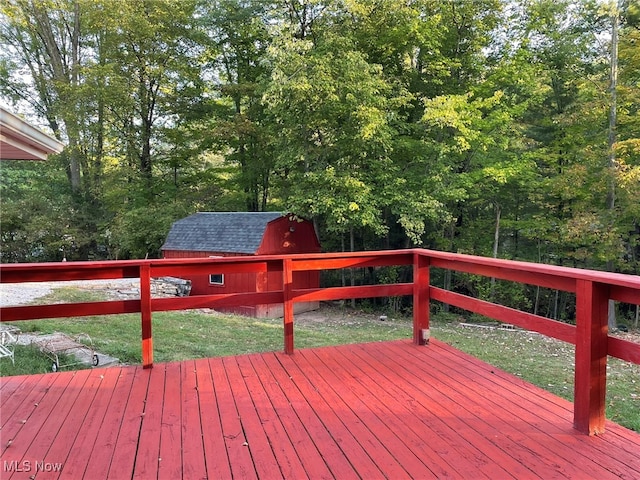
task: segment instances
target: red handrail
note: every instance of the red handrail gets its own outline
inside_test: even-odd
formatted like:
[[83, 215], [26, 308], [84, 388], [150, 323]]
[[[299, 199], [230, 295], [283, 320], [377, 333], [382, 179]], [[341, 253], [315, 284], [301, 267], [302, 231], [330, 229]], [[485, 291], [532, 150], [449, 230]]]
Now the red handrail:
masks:
[[[607, 320], [609, 299], [640, 305], [640, 276], [611, 273], [418, 249], [387, 251], [215, 258], [16, 264], [5, 264], [0, 267], [0, 283], [131, 278], [140, 278], [140, 300], [121, 300], [53, 305], [36, 305], [0, 308], [0, 321], [7, 321], [140, 312], [141, 318], [143, 367], [150, 368], [153, 362], [152, 312], [207, 307], [211, 308], [270, 303], [282, 303], [284, 307], [284, 352], [294, 352], [294, 302], [406, 295], [413, 295], [413, 342], [419, 345], [429, 343], [429, 306], [431, 300], [439, 301], [575, 344], [575, 366], [574, 427], [590, 435], [604, 432], [604, 418], [607, 354], [640, 365], [640, 345], [608, 335]], [[576, 326], [567, 324], [431, 286], [429, 280], [431, 267], [460, 271], [483, 276], [572, 292], [576, 294]], [[260, 272], [282, 272], [283, 288], [274, 291], [167, 298], [151, 298], [150, 278], [210, 272], [213, 264], [217, 273]], [[398, 265], [413, 265], [413, 279], [411, 283], [305, 289], [295, 289], [292, 281], [294, 272], [347, 268]]]

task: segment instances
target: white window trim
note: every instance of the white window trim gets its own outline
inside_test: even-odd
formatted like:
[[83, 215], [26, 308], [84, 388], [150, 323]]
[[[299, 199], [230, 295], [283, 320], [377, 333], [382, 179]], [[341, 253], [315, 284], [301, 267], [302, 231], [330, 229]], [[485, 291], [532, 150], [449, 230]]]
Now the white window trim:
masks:
[[[209, 273], [209, 284], [215, 286], [224, 286], [225, 282], [224, 274]], [[214, 282], [212, 279], [213, 276], [218, 276], [218, 274], [221, 278], [221, 282]], [[209, 256], [209, 258], [221, 258], [221, 256]]]

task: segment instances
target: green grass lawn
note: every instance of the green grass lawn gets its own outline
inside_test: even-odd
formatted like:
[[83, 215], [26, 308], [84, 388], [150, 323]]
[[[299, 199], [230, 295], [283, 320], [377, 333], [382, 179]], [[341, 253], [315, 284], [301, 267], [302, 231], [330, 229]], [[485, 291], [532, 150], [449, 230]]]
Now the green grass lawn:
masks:
[[[192, 310], [175, 312], [158, 312], [153, 314], [153, 328], [154, 362], [161, 362], [279, 350], [284, 348], [282, 319], [258, 319], [233, 315]], [[80, 317], [74, 318], [13, 322], [23, 332], [53, 333], [57, 331], [72, 335], [85, 333], [90, 336], [97, 351], [117, 358], [124, 364], [141, 364], [141, 327], [139, 314], [117, 315]], [[347, 309], [336, 315], [334, 309], [331, 317], [340, 317], [336, 320], [297, 322], [295, 328], [295, 347], [302, 348], [406, 338], [411, 337], [411, 321], [407, 319], [382, 322], [373, 316], [351, 315]], [[104, 294], [64, 287], [38, 300], [40, 304], [105, 300]], [[33, 373], [26, 371], [19, 373]]]
[[[573, 399], [573, 345], [525, 331], [466, 327], [460, 326], [460, 317], [448, 315], [433, 315], [431, 328], [432, 336], [568, 400]], [[284, 345], [282, 319], [258, 319], [201, 311], [159, 312], [153, 315], [154, 362], [164, 362], [198, 358], [282, 350]], [[369, 314], [345, 308], [324, 306], [320, 315], [296, 315], [295, 332], [295, 348], [301, 348], [411, 338], [411, 319], [391, 317], [381, 322], [377, 314]], [[15, 322], [23, 332], [51, 333], [57, 331], [73, 335], [84, 333], [90, 335], [97, 351], [120, 359], [122, 363], [141, 364], [141, 338], [140, 316], [135, 314]], [[640, 366], [609, 358], [606, 415], [614, 421], [640, 432]], [[9, 359], [0, 359], [0, 375], [10, 375], [50, 372], [51, 362], [33, 348], [25, 347], [15, 352], [15, 368]], [[38, 303], [104, 300], [104, 294], [69, 288], [57, 290], [47, 297], [40, 299]]]
[[[433, 336], [457, 348], [515, 375], [560, 397], [573, 401], [574, 379], [574, 346], [570, 344], [534, 333], [521, 330], [508, 330], [504, 329], [460, 326], [460, 319], [453, 320], [451, 316], [440, 316], [433, 324]], [[640, 366], [609, 357], [607, 369], [607, 418], [636, 431], [640, 432]]]
[[[7, 376], [27, 374], [46, 373], [52, 372], [52, 360], [42, 353], [34, 345], [16, 345], [14, 352], [15, 365], [9, 358], [4, 358], [0, 359], [0, 376]], [[75, 363], [75, 359], [65, 355], [59, 355], [58, 358], [61, 365]], [[83, 368], [90, 368], [88, 365], [85, 367], [81, 364], [76, 364], [75, 369]]]

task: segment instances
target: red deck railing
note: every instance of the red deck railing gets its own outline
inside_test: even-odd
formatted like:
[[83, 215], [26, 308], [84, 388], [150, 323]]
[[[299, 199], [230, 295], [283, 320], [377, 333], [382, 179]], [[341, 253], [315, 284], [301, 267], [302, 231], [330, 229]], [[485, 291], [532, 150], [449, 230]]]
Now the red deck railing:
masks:
[[[606, 364], [608, 355], [640, 365], [640, 345], [608, 335], [607, 321], [608, 301], [612, 300], [640, 305], [640, 276], [610, 273], [417, 249], [407, 250], [343, 253], [189, 259], [46, 263], [34, 264], [6, 264], [1, 267], [0, 283], [134, 278], [140, 278], [140, 299], [97, 302], [7, 307], [0, 309], [0, 320], [4, 322], [22, 320], [130, 313], [141, 313], [142, 361], [145, 368], [152, 367], [153, 360], [152, 312], [201, 308], [212, 308], [277, 303], [284, 304], [284, 349], [287, 354], [294, 352], [294, 303], [299, 302], [408, 295], [413, 296], [413, 341], [417, 344], [429, 343], [429, 307], [432, 299], [574, 344], [575, 358], [574, 427], [586, 434], [604, 433], [605, 417]], [[430, 267], [446, 269], [576, 293], [576, 326], [456, 293], [430, 285]], [[273, 291], [209, 295], [169, 298], [151, 298], [150, 278], [169, 276], [179, 277], [188, 274], [209, 274], [213, 264], [217, 273], [282, 272], [283, 282], [282, 289]], [[413, 265], [413, 281], [409, 283], [305, 289], [295, 289], [292, 282], [293, 272], [400, 265]]]

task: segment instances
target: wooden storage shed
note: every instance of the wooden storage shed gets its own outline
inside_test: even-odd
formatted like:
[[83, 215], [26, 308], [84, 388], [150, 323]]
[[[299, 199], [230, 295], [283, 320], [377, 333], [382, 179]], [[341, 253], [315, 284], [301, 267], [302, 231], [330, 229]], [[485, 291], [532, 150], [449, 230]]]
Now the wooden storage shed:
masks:
[[[204, 257], [308, 253], [320, 252], [321, 248], [312, 223], [278, 212], [200, 212], [174, 222], [162, 248], [163, 258], [200, 258]], [[283, 280], [280, 272], [229, 274], [223, 275], [212, 270], [208, 275], [196, 275], [184, 278], [191, 281], [191, 295], [225, 293], [258, 292], [281, 289]], [[283, 315], [282, 304], [265, 304], [264, 305], [235, 307], [226, 311], [259, 318], [275, 318]], [[293, 280], [295, 288], [319, 288], [319, 272], [294, 272]], [[319, 308], [318, 302], [295, 303], [297, 313]]]

